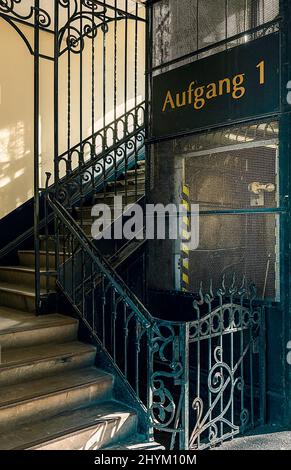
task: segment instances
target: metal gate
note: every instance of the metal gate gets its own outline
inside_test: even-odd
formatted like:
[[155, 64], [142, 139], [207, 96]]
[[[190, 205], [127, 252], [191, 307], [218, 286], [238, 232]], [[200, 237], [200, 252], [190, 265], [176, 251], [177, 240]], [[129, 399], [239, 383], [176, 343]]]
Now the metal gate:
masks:
[[153, 422], [167, 448], [205, 449], [216, 445], [263, 422], [265, 418], [265, 384], [264, 323], [263, 308], [255, 303], [256, 294], [254, 286], [247, 288], [244, 279], [241, 285], [237, 287], [235, 279], [228, 288], [224, 279], [221, 288], [214, 293], [211, 286], [207, 294], [200, 289], [199, 299], [194, 300], [193, 306], [197, 319], [189, 323], [158, 322], [152, 336], [152, 359], [153, 369], [151, 377], [153, 396], [151, 411]]

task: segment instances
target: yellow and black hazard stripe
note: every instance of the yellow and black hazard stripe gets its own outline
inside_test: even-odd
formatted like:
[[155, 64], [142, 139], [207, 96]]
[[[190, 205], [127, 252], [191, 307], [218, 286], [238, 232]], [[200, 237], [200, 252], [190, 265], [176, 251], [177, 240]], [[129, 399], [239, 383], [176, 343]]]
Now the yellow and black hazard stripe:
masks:
[[182, 190], [182, 205], [185, 210], [182, 222], [181, 239], [181, 290], [184, 292], [188, 292], [190, 287], [189, 266], [189, 252], [190, 254], [189, 245], [191, 231], [190, 208], [190, 191], [188, 185], [183, 185]]

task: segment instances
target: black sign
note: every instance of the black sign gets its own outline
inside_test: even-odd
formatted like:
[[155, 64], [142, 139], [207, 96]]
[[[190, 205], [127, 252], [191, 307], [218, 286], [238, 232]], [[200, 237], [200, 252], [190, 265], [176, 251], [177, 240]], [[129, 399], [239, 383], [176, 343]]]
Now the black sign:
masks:
[[278, 111], [280, 102], [279, 67], [279, 32], [270, 35], [200, 60], [154, 77], [153, 82], [153, 137], [171, 136], [215, 125], [263, 115]]

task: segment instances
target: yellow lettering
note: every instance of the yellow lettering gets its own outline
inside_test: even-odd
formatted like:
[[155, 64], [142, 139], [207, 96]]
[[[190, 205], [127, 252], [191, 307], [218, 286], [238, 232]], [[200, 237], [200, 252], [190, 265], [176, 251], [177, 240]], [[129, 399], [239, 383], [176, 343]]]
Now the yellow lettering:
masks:
[[190, 106], [192, 103], [192, 97], [195, 83], [196, 82], [192, 81], [189, 86], [188, 91], [188, 102]]
[[217, 87], [215, 83], [212, 83], [208, 85], [207, 88], [206, 98], [208, 99], [212, 99], [216, 97], [217, 97]]
[[228, 95], [231, 91], [231, 86], [230, 79], [228, 78], [224, 78], [226, 79], [219, 80], [219, 94], [221, 97], [224, 93], [224, 85], [226, 85], [226, 92]]
[[260, 78], [260, 85], [266, 84], [265, 83], [265, 61], [261, 61], [256, 67], [258, 70], [259, 68]]
[[203, 108], [205, 104], [204, 94], [205, 86], [201, 86], [201, 87], [196, 88], [194, 94], [195, 99], [194, 100], [194, 108], [198, 110]]
[[176, 106], [179, 107], [184, 107], [186, 104], [186, 93], [185, 90], [182, 94], [182, 103], [180, 100], [180, 95], [181, 94], [177, 93], [176, 98]]
[[167, 107], [167, 105], [170, 105], [172, 109], [175, 109], [175, 104], [170, 91], [168, 91], [166, 97], [162, 111], [162, 112], [166, 112], [165, 111]]
[[233, 99], [239, 99], [243, 97], [245, 93], [245, 87], [241, 86], [244, 82], [244, 78], [245, 74], [237, 74], [233, 79], [233, 90], [232, 95]]

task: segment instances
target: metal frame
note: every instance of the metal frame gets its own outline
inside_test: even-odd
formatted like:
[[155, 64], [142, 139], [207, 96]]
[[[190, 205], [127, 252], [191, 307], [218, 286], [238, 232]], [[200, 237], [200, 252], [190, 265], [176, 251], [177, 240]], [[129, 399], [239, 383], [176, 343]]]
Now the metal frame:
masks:
[[[252, 119], [230, 123], [230, 125], [243, 123], [251, 125], [259, 121], [265, 122], [271, 119], [278, 121], [280, 130], [279, 140], [280, 156], [279, 170], [280, 174], [280, 196], [279, 206], [276, 210], [271, 209], [266, 212], [271, 213], [275, 212], [280, 215], [280, 263], [281, 269], [280, 276], [281, 296], [279, 304], [268, 303], [266, 310], [268, 314], [266, 320], [266, 329], [271, 328], [272, 309], [277, 309], [276, 314], [278, 314], [278, 305], [280, 305], [281, 314], [278, 319], [282, 319], [282, 341], [280, 345], [280, 358], [278, 357], [281, 375], [280, 380], [280, 395], [284, 402], [282, 409], [282, 419], [281, 424], [290, 424], [291, 420], [290, 392], [291, 388], [291, 370], [286, 361], [286, 344], [290, 340], [291, 322], [290, 281], [291, 274], [290, 253], [290, 200], [291, 194], [290, 190], [291, 172], [289, 153], [290, 137], [290, 107], [286, 101], [286, 85], [290, 78], [290, 37], [291, 9], [289, 0], [280, 0], [280, 8], [279, 17], [268, 23], [258, 26], [254, 24], [251, 29], [204, 48], [189, 53], [155, 66], [152, 65], [152, 48], [148, 49], [147, 71], [148, 95], [149, 99], [148, 108], [149, 130], [147, 136], [148, 179], [150, 175], [150, 160], [152, 145], [165, 141], [170, 141], [188, 136], [201, 135], [209, 131], [219, 132], [225, 125], [218, 125], [207, 129], [201, 128], [194, 132], [184, 133], [173, 135], [158, 139], [152, 138], [150, 126], [151, 118], [151, 98], [152, 82], [154, 75], [161, 72], [198, 58], [201, 53], [214, 51], [219, 46], [226, 46], [240, 39], [246, 34], [250, 35], [254, 40], [262, 35], [268, 34], [280, 30], [281, 92], [281, 108], [279, 113], [261, 116], [257, 116], [256, 120]], [[156, 4], [160, 4], [162, 0], [150, 0], [147, 2], [149, 23], [148, 32], [149, 42], [153, 44], [153, 10]], [[245, 212], [241, 210], [234, 211], [219, 211], [220, 216], [231, 213], [239, 214]], [[217, 211], [206, 212], [201, 215], [217, 214]], [[272, 353], [268, 351], [270, 361], [274, 361]], [[279, 400], [273, 407], [279, 406]], [[268, 350], [269, 344], [263, 345]], [[262, 212], [258, 208], [255, 213]], [[274, 364], [274, 369], [279, 366]], [[148, 181], [148, 188], [151, 182]]]

